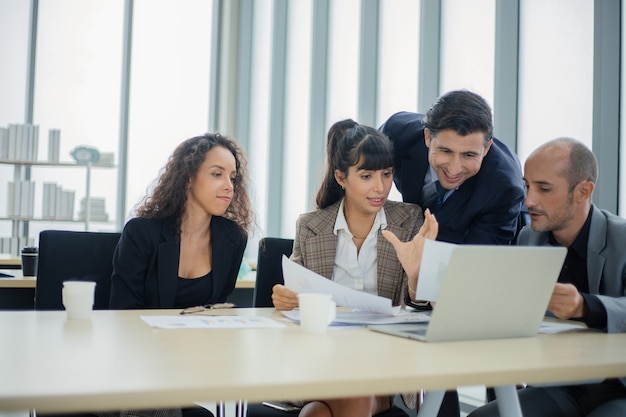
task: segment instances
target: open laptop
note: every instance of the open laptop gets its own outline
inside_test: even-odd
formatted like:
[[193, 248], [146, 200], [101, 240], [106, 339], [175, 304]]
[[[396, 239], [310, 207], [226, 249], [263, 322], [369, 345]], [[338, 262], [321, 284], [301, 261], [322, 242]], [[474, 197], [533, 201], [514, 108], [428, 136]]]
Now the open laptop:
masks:
[[[564, 247], [465, 245], [455, 245], [427, 240], [424, 253], [426, 257], [429, 244], [431, 256], [436, 245], [448, 245], [449, 255], [448, 263], [434, 257], [424, 258], [420, 272], [420, 280], [426, 278], [421, 274], [426, 270], [439, 276], [426, 280], [431, 283], [435, 280], [439, 287], [434, 308], [429, 323], [378, 325], [368, 326], [371, 330], [428, 342], [509, 338], [533, 336], [537, 334], [567, 252]], [[418, 300], [420, 291], [418, 287]]]

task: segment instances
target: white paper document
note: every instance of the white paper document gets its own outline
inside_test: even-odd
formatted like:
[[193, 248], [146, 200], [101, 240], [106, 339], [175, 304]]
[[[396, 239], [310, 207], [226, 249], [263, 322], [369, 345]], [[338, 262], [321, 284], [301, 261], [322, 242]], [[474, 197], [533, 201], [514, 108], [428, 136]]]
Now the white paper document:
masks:
[[457, 245], [428, 239], [425, 241], [419, 275], [415, 298], [418, 300], [436, 301], [445, 276], [446, 271], [453, 251]]
[[351, 289], [338, 284], [292, 261], [283, 255], [282, 263], [285, 286], [289, 289], [298, 293], [320, 293], [331, 294], [337, 306], [349, 307], [363, 311], [374, 312], [390, 315], [396, 315], [400, 310], [400, 306], [393, 307], [390, 299]]
[[548, 321], [543, 321], [540, 326], [539, 333], [548, 334], [554, 334], [563, 332], [574, 331], [586, 330], [588, 328], [582, 324], [576, 324], [564, 323]]
[[[335, 320], [331, 324], [331, 326], [354, 325], [391, 324], [406, 323], [413, 323], [428, 322], [430, 319], [430, 313], [402, 311], [395, 315], [391, 315], [364, 311], [337, 311]], [[280, 311], [284, 316], [295, 322], [299, 322], [300, 315], [298, 310]]]
[[222, 315], [200, 315], [169, 315], [147, 316], [141, 316], [142, 320], [153, 328], [166, 329], [202, 328], [206, 329], [225, 328], [277, 328], [284, 327], [286, 325], [270, 318], [266, 317]]

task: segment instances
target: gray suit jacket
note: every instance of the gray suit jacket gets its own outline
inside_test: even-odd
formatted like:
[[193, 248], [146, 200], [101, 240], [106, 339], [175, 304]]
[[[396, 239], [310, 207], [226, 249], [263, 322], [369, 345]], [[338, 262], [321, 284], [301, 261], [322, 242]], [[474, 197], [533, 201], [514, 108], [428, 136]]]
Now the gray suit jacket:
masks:
[[[614, 215], [608, 211], [599, 209], [593, 204], [587, 252], [587, 264], [588, 282], [590, 294], [596, 295], [604, 306], [607, 312], [607, 329], [602, 329], [610, 333], [626, 332], [626, 252], [624, 248], [626, 244], [626, 219]], [[545, 246], [549, 245], [548, 238], [549, 232], [535, 232], [527, 225], [520, 233], [517, 244]], [[626, 387], [626, 378], [620, 378], [621, 383]]]
[[[610, 333], [626, 332], [626, 250], [626, 219], [614, 215], [607, 211], [592, 206], [593, 211], [591, 221], [587, 253], [587, 268], [589, 289], [590, 293], [597, 296], [606, 309], [607, 313], [607, 329], [603, 329]], [[532, 231], [528, 225], [520, 233], [517, 244], [524, 245], [549, 245], [548, 239], [549, 233], [545, 232], [541, 233]]]
[[[326, 208], [303, 214], [299, 217], [296, 227], [296, 234], [291, 259], [322, 276], [330, 279], [333, 273], [338, 237], [334, 233], [334, 226], [339, 208], [340, 201]], [[377, 251], [378, 295], [391, 299], [394, 305], [400, 305], [404, 299], [407, 279], [393, 247], [378, 230]], [[387, 229], [393, 232], [401, 241], [407, 241], [414, 237], [423, 223], [424, 219], [420, 207], [413, 204], [389, 201], [384, 204], [385, 213], [387, 220]]]

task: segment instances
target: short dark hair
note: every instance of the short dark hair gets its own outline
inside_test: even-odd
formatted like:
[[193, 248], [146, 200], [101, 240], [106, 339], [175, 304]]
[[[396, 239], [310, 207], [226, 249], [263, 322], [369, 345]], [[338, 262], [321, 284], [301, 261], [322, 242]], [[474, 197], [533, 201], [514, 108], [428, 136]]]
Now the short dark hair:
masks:
[[486, 143], [493, 138], [493, 122], [491, 109], [486, 100], [477, 94], [466, 90], [456, 90], [447, 93], [439, 97], [433, 104], [426, 114], [426, 119], [423, 124], [429, 131], [431, 135], [435, 137], [439, 131], [450, 129], [462, 136], [478, 132], [484, 133]]

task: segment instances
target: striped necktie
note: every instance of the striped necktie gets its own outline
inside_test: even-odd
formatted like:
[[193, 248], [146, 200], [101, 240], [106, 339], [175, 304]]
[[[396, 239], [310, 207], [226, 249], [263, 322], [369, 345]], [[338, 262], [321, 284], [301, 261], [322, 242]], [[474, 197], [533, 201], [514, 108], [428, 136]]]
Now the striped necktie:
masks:
[[438, 180], [434, 182], [436, 183], [433, 191], [429, 197], [424, 201], [424, 208], [429, 208], [432, 213], [436, 213], [440, 207], [443, 202], [445, 194], [447, 190], [443, 188]]

